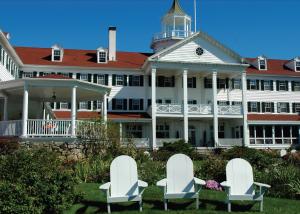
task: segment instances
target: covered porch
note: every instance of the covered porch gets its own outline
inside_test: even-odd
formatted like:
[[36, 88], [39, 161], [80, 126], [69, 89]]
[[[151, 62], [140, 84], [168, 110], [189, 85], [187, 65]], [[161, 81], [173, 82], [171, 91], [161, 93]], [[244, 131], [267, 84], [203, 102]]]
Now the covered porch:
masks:
[[[109, 87], [69, 78], [58, 75], [51, 75], [38, 78], [32, 78], [15, 80], [4, 82], [0, 85], [0, 112], [1, 117], [0, 128], [0, 137], [16, 137], [24, 139], [51, 139], [56, 138], [75, 139], [77, 136], [77, 128], [80, 122], [77, 118], [77, 106], [79, 102], [91, 100], [98, 100], [102, 101], [101, 110], [101, 118], [105, 123], [107, 120], [107, 95], [111, 92]], [[56, 118], [50, 106], [49, 102], [67, 102], [71, 107], [71, 115], [70, 119], [66, 119], [60, 120]]]

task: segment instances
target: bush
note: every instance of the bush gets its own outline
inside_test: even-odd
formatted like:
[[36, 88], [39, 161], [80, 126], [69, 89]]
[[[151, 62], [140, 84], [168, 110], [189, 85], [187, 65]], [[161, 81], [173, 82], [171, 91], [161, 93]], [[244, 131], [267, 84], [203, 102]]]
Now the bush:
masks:
[[215, 180], [219, 182], [225, 181], [226, 179], [226, 174], [225, 170], [227, 162], [227, 161], [217, 156], [207, 156], [207, 158], [205, 160], [201, 161], [195, 161], [194, 164], [194, 169], [196, 177], [198, 177], [205, 180]]
[[39, 149], [37, 150], [19, 150], [12, 154], [1, 157], [0, 168], [0, 213], [59, 213], [71, 206], [81, 195], [75, 191], [75, 186], [77, 183], [73, 174], [72, 171], [64, 169], [61, 161], [56, 154], [44, 149]]
[[19, 143], [15, 141], [7, 140], [9, 141], [0, 141], [0, 155], [3, 155], [10, 154], [16, 151], [19, 147]]

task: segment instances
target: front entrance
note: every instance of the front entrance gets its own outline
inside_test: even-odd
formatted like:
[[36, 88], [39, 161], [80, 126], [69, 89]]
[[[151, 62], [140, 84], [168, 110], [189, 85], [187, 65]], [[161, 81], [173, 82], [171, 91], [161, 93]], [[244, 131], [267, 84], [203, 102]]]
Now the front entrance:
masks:
[[188, 133], [189, 139], [188, 141], [191, 145], [196, 146], [196, 130], [194, 126], [189, 126]]

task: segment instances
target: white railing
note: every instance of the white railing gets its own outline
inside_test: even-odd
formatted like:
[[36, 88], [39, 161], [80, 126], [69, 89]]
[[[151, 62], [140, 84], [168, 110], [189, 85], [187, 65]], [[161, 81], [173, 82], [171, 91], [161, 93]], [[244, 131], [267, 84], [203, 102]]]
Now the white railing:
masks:
[[158, 110], [155, 112], [160, 113], [182, 113], [182, 105], [174, 104], [158, 104], [156, 105], [157, 107], [156, 109]]
[[239, 146], [243, 146], [243, 142], [242, 140], [244, 139], [240, 138], [219, 138], [218, 141], [218, 146], [221, 147], [228, 147]]
[[190, 31], [178, 30], [170, 30], [172, 31], [162, 32], [154, 34], [153, 39], [153, 41], [164, 39], [171, 38], [179, 38], [183, 39], [191, 35], [191, 32]]
[[130, 143], [132, 143], [138, 148], [149, 148], [150, 146], [150, 139], [148, 138], [134, 138], [128, 139], [124, 138], [121, 140], [122, 144], [126, 145]]
[[44, 136], [67, 137], [71, 137], [71, 120], [53, 120], [33, 119], [29, 119], [27, 122], [27, 134], [29, 137], [34, 136], [39, 136], [43, 137]]
[[157, 147], [162, 147], [163, 145], [163, 143], [172, 143], [183, 139], [173, 138], [158, 138], [157, 137], [156, 142]]
[[212, 105], [200, 104], [198, 105], [188, 105], [188, 112], [192, 114], [212, 114]]
[[242, 113], [242, 106], [231, 106], [227, 105], [229, 106], [218, 106], [218, 114], [221, 115], [241, 115]]
[[20, 136], [22, 133], [22, 121], [20, 120], [13, 120], [11, 121], [0, 121], [0, 136]]

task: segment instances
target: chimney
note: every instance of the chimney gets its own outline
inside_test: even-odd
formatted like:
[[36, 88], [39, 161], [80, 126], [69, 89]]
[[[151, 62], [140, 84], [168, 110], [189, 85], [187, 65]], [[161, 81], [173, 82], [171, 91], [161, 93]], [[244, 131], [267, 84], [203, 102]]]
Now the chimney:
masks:
[[109, 58], [108, 56], [109, 61], [115, 61], [117, 60], [116, 55], [116, 27], [109, 27], [109, 48], [108, 46]]

